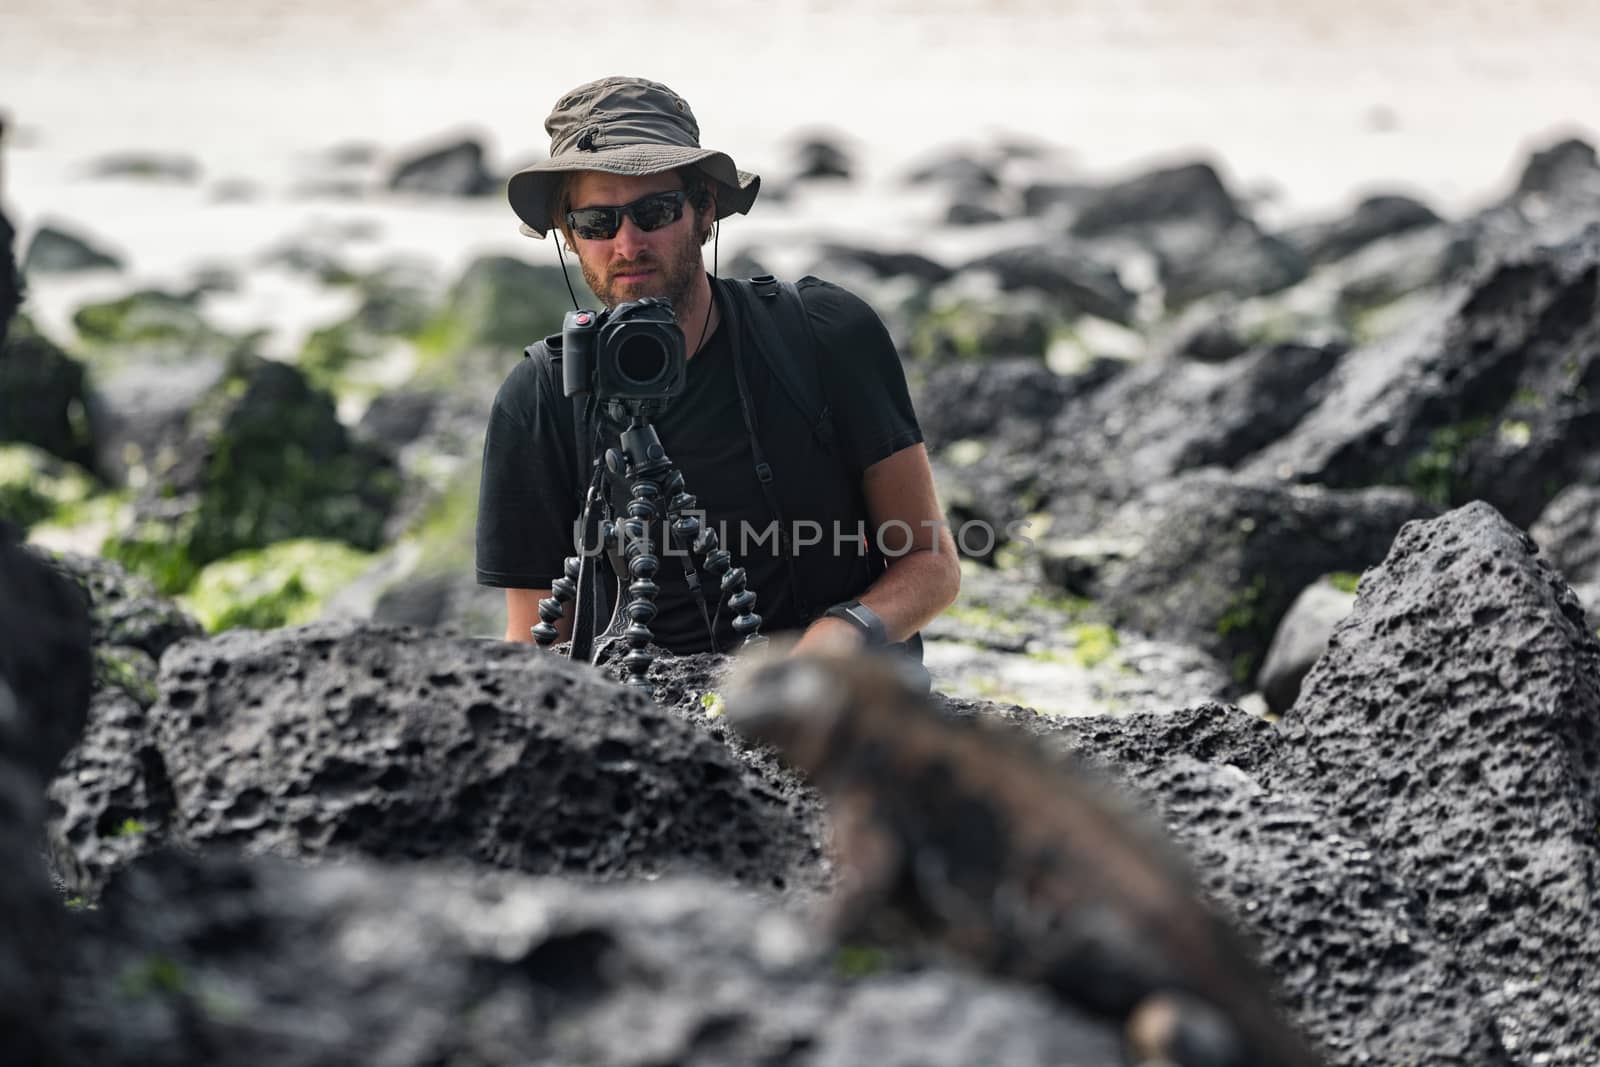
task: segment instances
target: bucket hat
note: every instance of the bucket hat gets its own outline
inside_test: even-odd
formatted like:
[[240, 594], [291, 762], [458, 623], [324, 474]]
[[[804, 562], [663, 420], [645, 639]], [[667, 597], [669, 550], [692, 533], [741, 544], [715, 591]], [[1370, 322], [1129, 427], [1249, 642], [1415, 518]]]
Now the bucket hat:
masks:
[[520, 170], [509, 179], [507, 193], [512, 209], [522, 221], [521, 233], [542, 238], [549, 232], [554, 214], [553, 195], [564, 173], [590, 170], [633, 176], [656, 174], [693, 164], [716, 184], [717, 218], [748, 212], [758, 192], [760, 177], [737, 169], [729, 155], [700, 147], [698, 124], [687, 102], [665, 85], [637, 77], [608, 77], [581, 86], [562, 96], [544, 124], [551, 138], [550, 157]]

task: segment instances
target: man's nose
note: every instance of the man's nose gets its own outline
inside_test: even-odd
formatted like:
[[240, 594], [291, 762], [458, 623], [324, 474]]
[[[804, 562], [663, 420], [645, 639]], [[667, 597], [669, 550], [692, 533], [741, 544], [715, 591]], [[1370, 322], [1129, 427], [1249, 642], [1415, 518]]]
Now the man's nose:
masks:
[[644, 248], [646, 241], [646, 234], [636, 225], [631, 217], [624, 214], [614, 240], [615, 251], [623, 258], [632, 260]]

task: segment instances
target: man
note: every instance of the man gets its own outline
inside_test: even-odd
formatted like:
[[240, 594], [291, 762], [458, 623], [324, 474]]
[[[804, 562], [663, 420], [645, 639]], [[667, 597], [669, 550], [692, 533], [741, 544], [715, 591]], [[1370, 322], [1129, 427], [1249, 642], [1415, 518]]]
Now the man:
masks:
[[[935, 496], [930, 468], [897, 355], [881, 323], [866, 304], [840, 288], [808, 278], [799, 289], [812, 339], [784, 335], [785, 353], [770, 353], [774, 332], [755, 319], [772, 312], [749, 296], [750, 283], [711, 279], [701, 253], [718, 219], [750, 210], [760, 178], [737, 169], [729, 156], [700, 147], [698, 125], [686, 102], [668, 87], [642, 79], [613, 77], [582, 86], [563, 96], [547, 120], [551, 157], [512, 176], [507, 193], [525, 234], [543, 238], [553, 227], [578, 258], [587, 285], [608, 307], [645, 297], [669, 297], [687, 342], [687, 386], [653, 422], [662, 442], [711, 525], [746, 572], [767, 632], [804, 629], [798, 649], [833, 643], [902, 643], [953, 602], [959, 587], [959, 563]], [[578, 431], [583, 408], [562, 395], [558, 336], [532, 347], [496, 396], [486, 435], [477, 537], [478, 581], [506, 588], [507, 640], [526, 642], [572, 543], [588, 479]], [[730, 612], [723, 610], [714, 639], [683, 575], [682, 556], [663, 555], [653, 629], [657, 645], [682, 654], [733, 645]], [[769, 362], [783, 357], [822, 377], [831, 434], [814, 433]], [[618, 515], [626, 514], [627, 485], [610, 488]], [[620, 425], [605, 422], [603, 440], [615, 445]], [[571, 635], [571, 607], [557, 630]]]

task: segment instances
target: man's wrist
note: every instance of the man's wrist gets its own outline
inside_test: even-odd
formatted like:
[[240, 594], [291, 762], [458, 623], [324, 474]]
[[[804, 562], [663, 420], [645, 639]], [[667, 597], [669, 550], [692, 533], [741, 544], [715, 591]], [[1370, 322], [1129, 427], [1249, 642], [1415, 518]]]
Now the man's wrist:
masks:
[[880, 647], [889, 643], [888, 627], [879, 616], [859, 600], [852, 600], [833, 605], [824, 612], [824, 618], [836, 619], [853, 628], [859, 633], [864, 643], [870, 647]]

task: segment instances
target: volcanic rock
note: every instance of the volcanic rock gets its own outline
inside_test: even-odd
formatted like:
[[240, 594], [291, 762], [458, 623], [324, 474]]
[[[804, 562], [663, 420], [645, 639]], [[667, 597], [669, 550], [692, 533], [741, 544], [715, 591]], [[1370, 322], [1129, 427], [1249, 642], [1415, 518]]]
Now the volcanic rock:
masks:
[[1312, 224], [1289, 231], [1283, 236], [1297, 246], [1308, 261], [1318, 265], [1338, 260], [1374, 243], [1399, 234], [1440, 224], [1441, 218], [1424, 204], [1410, 197], [1390, 194], [1365, 197], [1348, 217], [1332, 221]]
[[1169, 168], [1162, 168], [1100, 189], [1083, 205], [1072, 225], [1073, 233], [1081, 237], [1096, 236], [1121, 229], [1172, 221], [1198, 221], [1220, 231], [1228, 228], [1243, 217], [1236, 202], [1213, 167], [1202, 161]]
[[1311, 265], [1296, 247], [1281, 238], [1259, 232], [1253, 224], [1239, 223], [1221, 233], [1204, 255], [1191, 256], [1163, 254], [1160, 258], [1164, 300], [1169, 310], [1181, 307], [1211, 294], [1224, 293], [1243, 298], [1267, 295], [1293, 286], [1308, 276]]
[[954, 362], [928, 368], [917, 394], [916, 409], [925, 437], [933, 451], [965, 439], [982, 439], [986, 446], [1036, 448], [1048, 433], [1053, 419], [1069, 398], [1086, 393], [1108, 381], [1121, 365], [1109, 360], [1094, 364], [1084, 372], [1072, 375], [1057, 374], [1035, 358], [999, 358], [987, 360]]
[[731, 887], [693, 879], [600, 888], [495, 874], [468, 876], [355, 862], [305, 872], [276, 861], [166, 855], [137, 864], [119, 879], [98, 910], [80, 916], [67, 1003], [73, 1054], [84, 1063], [149, 1067], [346, 1064], [625, 1065], [680, 1063], [810, 1067], [954, 1067], [995, 1057], [1022, 1067], [1090, 1067], [1115, 1060], [1119, 1039], [1108, 1026], [1056, 1008], [1036, 993], [940, 968], [911, 970], [876, 952], [837, 957], [796, 917]]
[[792, 181], [815, 180], [848, 180], [853, 177], [856, 165], [849, 152], [836, 137], [820, 133], [800, 138], [792, 148], [793, 165], [790, 177]]
[[1581, 139], [1570, 138], [1533, 153], [1519, 176], [1513, 196], [1520, 197], [1535, 195], [1562, 200], [1584, 197], [1600, 200], [1600, 160], [1593, 145]]
[[1518, 1064], [1589, 1064], [1600, 1032], [1591, 1009], [1600, 965], [1600, 935], [1593, 921], [1600, 878], [1600, 645], [1566, 583], [1540, 558], [1533, 541], [1480, 501], [1431, 521], [1406, 524], [1382, 566], [1363, 577], [1356, 606], [1306, 680], [1284, 727], [1284, 765], [1269, 784], [1315, 791], [1335, 819], [1368, 838], [1381, 865], [1415, 891], [1421, 924], [1454, 949], [1493, 1012], [1502, 1042]]
[[92, 240], [60, 227], [46, 225], [40, 227], [33, 236], [22, 262], [22, 271], [26, 275], [77, 273], [101, 269], [120, 270], [124, 265], [118, 257], [97, 247]]
[[[148, 711], [150, 744], [173, 797], [166, 838], [187, 845], [222, 843], [302, 857], [359, 853], [384, 858], [443, 858], [535, 872], [599, 878], [646, 877], [674, 870], [699, 870], [760, 887], [806, 886], [820, 878], [814, 808], [794, 792], [784, 796], [747, 776], [726, 750], [694, 726], [576, 664], [519, 645], [452, 638], [354, 622], [267, 632], [237, 631], [172, 647], [161, 660], [160, 701]], [[57, 826], [53, 837], [93, 858], [103, 817], [87, 802], [76, 806], [95, 833]], [[128, 818], [153, 826], [162, 814], [134, 811]]]
[[1272, 712], [1281, 715], [1294, 703], [1305, 675], [1325, 650], [1330, 636], [1337, 625], [1349, 612], [1354, 601], [1354, 594], [1343, 590], [1327, 580], [1319, 580], [1306, 587], [1294, 600], [1274, 635], [1259, 672], [1257, 685]]
[[0, 442], [19, 442], [34, 445], [55, 456], [92, 470], [99, 469], [96, 456], [101, 421], [90, 398], [85, 366], [68, 355], [24, 321], [0, 333]]
[[180, 431], [173, 430], [156, 453], [154, 478], [136, 502], [133, 524], [106, 552], [158, 576], [163, 592], [184, 590], [200, 567], [235, 552], [295, 538], [324, 538], [371, 550], [381, 543], [387, 517], [399, 490], [399, 478], [388, 455], [354, 440], [338, 419], [332, 398], [309, 384], [302, 372], [289, 364], [252, 357], [236, 360], [227, 378], [186, 415]]
[[[1214, 470], [1202, 470], [1152, 488], [1120, 509], [1100, 533], [1102, 539], [1125, 542], [1128, 549], [1108, 559], [1091, 590], [1118, 624], [1153, 636], [1191, 643], [1229, 664], [1240, 685], [1252, 679], [1282, 618], [1298, 592], [1321, 575], [1337, 571], [1356, 572], [1381, 560], [1402, 523], [1433, 511], [1407, 491], [1388, 489], [1342, 492], [1239, 481]], [[1045, 560], [1046, 577], [1071, 562], [1070, 552]]]
[[22, 299], [22, 282], [17, 270], [12, 248], [16, 233], [4, 212], [0, 210], [0, 342], [4, 342], [13, 316]]
[[986, 272], [995, 275], [1001, 289], [1008, 292], [1024, 289], [1037, 290], [1055, 302], [1062, 318], [1087, 313], [1125, 325], [1132, 321], [1135, 297], [1122, 283], [1115, 270], [1102, 265], [1080, 251], [1062, 247], [1058, 241], [1044, 244], [1020, 246], [987, 254], [960, 267], [961, 272]]
[[1440, 506], [1484, 498], [1518, 524], [1530, 524], [1563, 486], [1600, 479], [1600, 439], [1587, 397], [1600, 388], [1600, 227], [1597, 223], [1566, 244], [1501, 263], [1464, 294], [1399, 333], [1349, 352], [1331, 375], [1325, 395], [1292, 431], [1263, 451], [1245, 469], [1251, 473], [1341, 487], [1406, 483]]
[[199, 636], [202, 630], [195, 619], [171, 600], [160, 596], [149, 579], [132, 574], [114, 561], [72, 553], [45, 555], [45, 562], [76, 583], [86, 596], [89, 604], [93, 643], [97, 647], [135, 648], [158, 661], [168, 647], [185, 638]]
[[201, 172], [200, 164], [193, 158], [181, 155], [150, 152], [129, 151], [108, 154], [97, 158], [88, 165], [88, 175], [93, 178], [112, 178], [170, 182], [188, 184], [198, 182]]
[[990, 189], [999, 187], [1000, 181], [994, 168], [968, 154], [956, 152], [929, 161], [911, 170], [905, 180], [911, 185], [941, 184], [964, 190]]
[[14, 531], [0, 523], [0, 910], [6, 917], [0, 925], [0, 1032], [5, 1033], [7, 1061], [22, 1064], [55, 1062], [57, 1052], [51, 1026], [59, 1006], [60, 908], [52, 899], [38, 844], [44, 818], [43, 787], [83, 727], [92, 688], [88, 612], [81, 593], [13, 541]]
[[1575, 485], [1564, 490], [1552, 501], [1528, 531], [1553, 567], [1573, 584], [1600, 581], [1600, 487], [1589, 485]]
[[[942, 283], [953, 275], [951, 269], [929, 258], [913, 252], [887, 252], [877, 249], [827, 242], [818, 251], [824, 263], [836, 263], [849, 267], [862, 268], [879, 278], [910, 277], [929, 285]], [[807, 272], [828, 276], [829, 270], [821, 269]]]
[[1288, 432], [1318, 403], [1325, 377], [1345, 352], [1338, 344], [1313, 345], [1288, 342], [1261, 347], [1220, 364], [1177, 358], [1144, 360], [1095, 391], [1068, 403], [1057, 417], [1039, 460], [1039, 494], [1053, 502], [1052, 535], [1079, 536], [1094, 533], [1117, 505], [1181, 472], [1206, 465], [1235, 467]]
[[416, 153], [397, 164], [385, 184], [392, 191], [451, 197], [476, 197], [496, 192], [502, 185], [501, 181], [484, 166], [485, 152], [483, 145], [475, 139], [467, 138]]

